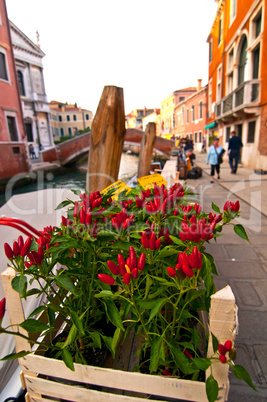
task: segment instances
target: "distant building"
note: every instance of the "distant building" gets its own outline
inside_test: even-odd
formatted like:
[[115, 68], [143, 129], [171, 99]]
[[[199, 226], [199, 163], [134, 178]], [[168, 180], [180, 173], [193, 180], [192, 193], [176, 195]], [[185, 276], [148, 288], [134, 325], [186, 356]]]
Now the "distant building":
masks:
[[37, 150], [53, 146], [53, 142], [49, 117], [50, 111], [44, 83], [42, 59], [45, 55], [38, 45], [34, 44], [15, 24], [10, 21], [10, 29], [15, 60], [20, 94], [23, 112], [23, 116], [26, 138], [28, 143], [32, 143]]
[[159, 135], [159, 127], [160, 129], [159, 123], [160, 113], [160, 109], [155, 108], [153, 112], [149, 114], [142, 118], [142, 124], [144, 132], [146, 128], [146, 127], [149, 122], [155, 122], [156, 124], [156, 135]]
[[144, 130], [145, 129], [143, 126], [143, 118], [153, 113], [154, 111], [154, 109], [149, 109], [143, 108], [145, 109], [136, 109], [132, 111], [132, 112], [125, 116], [126, 122], [126, 128], [135, 128], [140, 130]]
[[183, 138], [187, 137], [194, 141], [194, 149], [200, 151], [202, 146], [203, 139], [205, 135], [206, 118], [207, 104], [207, 86], [203, 87], [201, 85], [201, 80], [198, 80], [198, 84], [197, 91], [192, 95], [187, 98], [183, 101], [177, 104], [174, 109], [175, 121], [175, 126], [173, 131], [176, 138]]
[[7, 16], [5, 1], [0, 0], [0, 179], [6, 179], [19, 173], [28, 172], [30, 167], [29, 163], [24, 131], [22, 113], [16, 69], [11, 39], [9, 23]]
[[58, 140], [62, 137], [67, 136], [74, 136], [80, 132], [78, 131], [90, 130], [92, 125], [93, 117], [93, 113], [89, 110], [78, 107], [77, 104], [72, 104], [64, 103], [56, 101], [51, 101], [49, 105], [51, 114], [51, 123], [53, 135], [54, 140]]
[[177, 90], [172, 93], [165, 98], [161, 103], [161, 116], [159, 124], [160, 124], [160, 135], [164, 137], [169, 139], [174, 135], [175, 123], [175, 114], [174, 110], [176, 105], [184, 100], [196, 92], [197, 88], [195, 87], [190, 87], [178, 90]]
[[242, 163], [249, 168], [259, 168], [267, 170], [267, 53], [266, 49], [267, 33], [266, 29], [267, 17], [266, 2], [262, 0], [216, 0], [218, 4], [217, 12], [207, 40], [209, 44], [209, 68], [208, 99], [208, 116], [206, 128], [211, 136], [216, 133], [220, 136], [220, 141], [226, 149], [231, 130], [235, 130], [242, 140], [244, 146], [242, 153]]

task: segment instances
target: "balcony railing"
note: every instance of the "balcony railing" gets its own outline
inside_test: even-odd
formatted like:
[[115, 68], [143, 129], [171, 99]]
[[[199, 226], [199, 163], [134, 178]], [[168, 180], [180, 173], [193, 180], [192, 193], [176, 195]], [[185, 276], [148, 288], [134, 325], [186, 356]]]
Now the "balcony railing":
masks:
[[255, 80], [247, 81], [238, 86], [235, 90], [225, 97], [220, 101], [216, 103], [216, 117], [223, 117], [231, 114], [246, 107], [256, 106], [260, 102], [261, 84], [261, 80], [253, 79]]

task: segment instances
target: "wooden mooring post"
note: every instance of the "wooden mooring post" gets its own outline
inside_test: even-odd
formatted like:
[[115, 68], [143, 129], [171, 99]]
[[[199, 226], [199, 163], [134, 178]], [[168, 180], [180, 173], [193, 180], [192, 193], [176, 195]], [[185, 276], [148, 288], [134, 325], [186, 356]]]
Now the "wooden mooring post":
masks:
[[137, 178], [142, 177], [150, 174], [150, 171], [154, 145], [156, 137], [156, 126], [154, 122], [149, 122], [146, 127], [145, 131], [143, 135], [141, 143], [141, 147], [139, 157], [138, 169]]
[[112, 86], [105, 86], [92, 124], [87, 179], [87, 190], [91, 192], [97, 190], [101, 191], [118, 179], [119, 169], [125, 134], [125, 118], [124, 105], [123, 88]]

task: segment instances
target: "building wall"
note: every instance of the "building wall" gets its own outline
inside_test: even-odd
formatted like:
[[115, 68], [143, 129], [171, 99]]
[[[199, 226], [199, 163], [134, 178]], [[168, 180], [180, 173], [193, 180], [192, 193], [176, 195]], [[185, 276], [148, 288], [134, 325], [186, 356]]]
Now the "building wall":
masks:
[[29, 171], [29, 162], [27, 154], [26, 143], [24, 142], [7, 142], [9, 143], [0, 142], [0, 156], [1, 154], [0, 163], [0, 180], [8, 179], [18, 174], [25, 173]]
[[65, 104], [55, 101], [50, 102], [51, 119], [51, 123], [53, 134], [53, 138], [56, 140], [60, 139], [60, 137], [65, 136], [76, 135], [80, 130], [91, 129], [93, 118], [93, 114], [90, 110], [84, 109], [76, 106], [78, 105]]
[[[0, 13], [2, 22], [0, 25], [0, 52], [5, 61], [7, 77], [5, 78], [0, 78], [0, 142], [15, 140], [14, 142], [24, 140], [24, 130], [22, 118], [22, 112], [20, 102], [16, 72], [12, 47], [11, 39], [9, 31], [9, 25], [7, 17], [6, 6], [4, 0], [0, 0]], [[8, 125], [8, 119], [14, 125], [16, 133], [14, 133], [14, 137], [12, 139]]]
[[[212, 25], [208, 41], [212, 45], [212, 59], [209, 63], [208, 110], [208, 125], [215, 125], [208, 130], [211, 135], [216, 132], [219, 136], [221, 144], [227, 148], [230, 130], [235, 130], [241, 135], [243, 144], [242, 163], [246, 166], [252, 168], [267, 168], [267, 134], [265, 122], [265, 104], [267, 100], [267, 72], [266, 25], [267, 27], [265, 0], [236, 0], [236, 13], [233, 19], [231, 15], [233, 0], [218, 1], [218, 2], [218, 10]], [[245, 37], [247, 41], [246, 52], [246, 66], [241, 80], [241, 52]], [[257, 21], [261, 10], [261, 29], [256, 33]], [[218, 43], [220, 20], [223, 28], [220, 43]], [[256, 61], [259, 54], [259, 66], [257, 75]]]
[[12, 42], [18, 76], [20, 93], [22, 103], [23, 113], [26, 135], [28, 143], [32, 143], [37, 150], [53, 146], [53, 142], [50, 121], [50, 111], [45, 89], [45, 85], [44, 81], [42, 59], [45, 55], [38, 45], [34, 44], [22, 31], [11, 22], [10, 22]]

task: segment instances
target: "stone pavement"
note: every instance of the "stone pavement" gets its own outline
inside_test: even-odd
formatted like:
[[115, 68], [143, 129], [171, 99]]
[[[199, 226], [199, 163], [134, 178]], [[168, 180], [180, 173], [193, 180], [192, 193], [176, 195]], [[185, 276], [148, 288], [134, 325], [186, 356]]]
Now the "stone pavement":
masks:
[[196, 154], [195, 164], [203, 168], [203, 174], [200, 179], [192, 180], [187, 180], [187, 184], [192, 187], [198, 193], [197, 200], [207, 212], [212, 211], [211, 200], [222, 209], [226, 199], [234, 202], [239, 198], [241, 206], [241, 217], [235, 221], [243, 225], [251, 242], [249, 243], [242, 239], [234, 233], [233, 226], [225, 227], [224, 234], [218, 238], [217, 242], [213, 241], [207, 246], [207, 251], [214, 256], [219, 276], [215, 278], [216, 287], [218, 291], [229, 283], [236, 298], [238, 310], [239, 329], [235, 344], [237, 355], [236, 363], [244, 366], [249, 373], [259, 393], [254, 391], [242, 381], [236, 379], [234, 375], [230, 373], [230, 383], [229, 402], [260, 402], [267, 401], [267, 202], [267, 176], [256, 175], [250, 170], [240, 167], [235, 175], [231, 174], [228, 162], [224, 162], [221, 166], [221, 180], [215, 180], [214, 184], [210, 184], [210, 168], [206, 163], [206, 154]]

